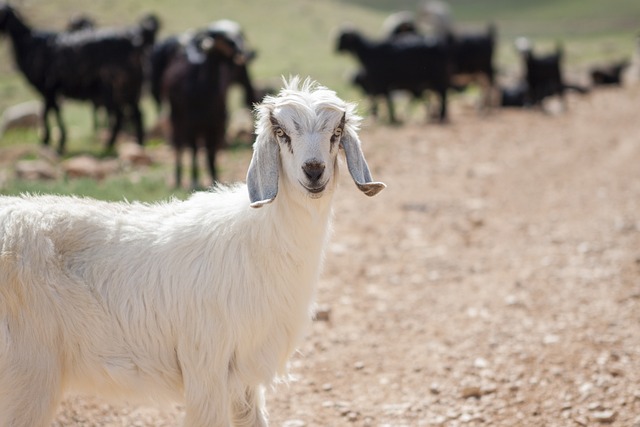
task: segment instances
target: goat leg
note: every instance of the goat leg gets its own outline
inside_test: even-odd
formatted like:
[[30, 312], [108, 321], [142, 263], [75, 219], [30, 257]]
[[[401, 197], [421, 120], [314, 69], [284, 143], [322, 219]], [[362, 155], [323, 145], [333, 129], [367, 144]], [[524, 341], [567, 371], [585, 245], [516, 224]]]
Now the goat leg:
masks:
[[392, 94], [388, 91], [385, 95], [385, 96], [387, 103], [388, 108], [389, 118], [391, 124], [397, 124], [401, 123], [396, 119], [395, 112], [392, 98]]
[[175, 155], [175, 188], [177, 189], [181, 188], [182, 184], [181, 180], [182, 174], [182, 162], [183, 150], [181, 145], [179, 145], [174, 139]]
[[59, 107], [56, 102], [55, 98], [52, 97], [45, 99], [44, 111], [42, 119], [44, 130], [42, 141], [43, 144], [49, 146], [51, 137], [50, 128], [48, 120], [49, 112], [53, 109], [60, 132], [60, 140], [58, 150], [58, 154], [63, 154], [66, 140], [66, 130], [64, 125]]
[[117, 136], [122, 126], [123, 120], [123, 112], [120, 110], [116, 110], [114, 114], [115, 116], [115, 120], [112, 127], [110, 136], [107, 145], [106, 150], [107, 154], [113, 152]]
[[136, 133], [136, 139], [138, 144], [142, 146], [144, 143], [144, 135], [143, 118], [142, 113], [138, 105], [134, 103], [131, 105], [132, 117], [135, 125]]
[[447, 91], [448, 90], [444, 89], [439, 91], [440, 103], [441, 101], [439, 119], [440, 123], [442, 123], [446, 122], [447, 118]]
[[48, 146], [50, 142], [50, 128], [48, 120], [48, 115], [51, 108], [51, 103], [49, 100], [45, 100], [44, 105], [43, 111], [42, 118], [43, 129], [42, 144]]
[[208, 140], [206, 145], [207, 165], [213, 184], [218, 179], [217, 174], [215, 163], [217, 148], [215, 148], [223, 145], [224, 136], [224, 128], [222, 131], [223, 134], [215, 136], [213, 140]]
[[199, 177], [198, 158], [198, 154], [197, 141], [194, 139], [191, 144], [192, 150], [192, 159], [191, 182], [191, 186], [192, 190], [197, 190], [199, 187]]
[[61, 113], [60, 109], [55, 101], [53, 107], [60, 133], [60, 139], [58, 149], [58, 154], [63, 154], [65, 150], [66, 138], [66, 128], [63, 122]]

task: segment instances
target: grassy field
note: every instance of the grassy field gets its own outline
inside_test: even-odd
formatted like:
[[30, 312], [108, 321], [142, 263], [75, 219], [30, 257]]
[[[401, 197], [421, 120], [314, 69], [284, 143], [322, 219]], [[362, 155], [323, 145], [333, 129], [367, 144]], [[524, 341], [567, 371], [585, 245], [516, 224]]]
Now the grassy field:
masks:
[[[154, 11], [162, 20], [161, 38], [222, 18], [234, 19], [244, 27], [251, 45], [259, 52], [251, 71], [258, 83], [278, 86], [282, 75], [298, 74], [308, 75], [333, 88], [344, 98], [359, 100], [362, 96], [348, 84], [348, 76], [357, 68], [354, 59], [334, 53], [335, 36], [342, 25], [349, 22], [373, 37], [380, 35], [382, 21], [393, 11], [415, 9], [416, 2], [403, 0], [246, 0], [241, 2], [234, 0], [188, 0], [177, 2], [170, 0], [94, 0], [90, 2], [83, 0], [32, 0], [13, 3], [30, 24], [37, 28], [60, 29], [76, 11], [90, 14], [103, 26], [129, 25], [145, 12]], [[636, 0], [617, 0], [605, 2], [600, 0], [542, 0], [534, 2], [522, 0], [455, 0], [451, 2], [456, 26], [463, 28], [483, 28], [489, 20], [495, 22], [499, 28], [500, 43], [497, 64], [501, 69], [518, 70], [518, 64], [512, 44], [515, 37], [523, 35], [532, 38], [540, 48], [547, 48], [557, 41], [563, 41], [567, 54], [567, 66], [580, 68], [592, 63], [631, 55], [635, 48], [635, 37], [640, 29], [640, 3]], [[12, 64], [10, 42], [4, 36], [0, 41], [0, 111], [16, 103], [38, 98]], [[64, 108], [64, 116], [69, 128], [69, 151], [99, 151], [91, 125], [91, 111], [87, 105], [67, 101]], [[38, 140], [35, 132], [8, 133], [0, 141], [0, 147]], [[112, 198], [103, 189], [84, 186], [73, 190], [105, 198]], [[155, 110], [146, 97], [143, 104], [147, 125], [156, 120]], [[72, 184], [57, 183], [53, 186], [34, 184], [37, 191], [60, 191]], [[120, 181], [115, 192], [134, 198], [139, 196]], [[11, 181], [8, 188], [0, 188], [1, 192], [12, 192], [23, 184]], [[157, 191], [159, 197], [167, 196], [167, 192]]]

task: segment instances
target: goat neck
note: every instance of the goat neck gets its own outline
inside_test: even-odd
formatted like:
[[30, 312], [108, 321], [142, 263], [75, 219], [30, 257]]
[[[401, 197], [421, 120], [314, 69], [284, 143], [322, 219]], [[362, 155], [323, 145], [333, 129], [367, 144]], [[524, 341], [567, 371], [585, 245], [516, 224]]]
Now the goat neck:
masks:
[[327, 189], [321, 198], [302, 197], [286, 188], [288, 184], [281, 177], [279, 185], [285, 191], [280, 191], [278, 196], [271, 204], [261, 209], [265, 214], [273, 217], [273, 221], [269, 221], [277, 228], [279, 239], [285, 235], [290, 237], [292, 243], [299, 245], [302, 252], [314, 249], [321, 253], [326, 239], [330, 223], [332, 210], [332, 202], [336, 184], [336, 180], [332, 179], [332, 187]]

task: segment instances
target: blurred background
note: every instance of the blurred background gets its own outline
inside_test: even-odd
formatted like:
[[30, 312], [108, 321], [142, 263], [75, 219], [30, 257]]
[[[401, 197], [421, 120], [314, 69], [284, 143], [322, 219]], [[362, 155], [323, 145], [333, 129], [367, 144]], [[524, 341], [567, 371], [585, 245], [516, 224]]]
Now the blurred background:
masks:
[[[335, 90], [345, 99], [359, 101], [362, 114], [368, 114], [365, 94], [350, 81], [359, 67], [355, 56], [336, 53], [336, 39], [341, 28], [347, 23], [375, 41], [386, 37], [385, 20], [398, 11], [409, 11], [419, 19], [423, 3], [412, 0], [250, 0], [239, 2], [232, 0], [205, 1], [133, 0], [50, 0], [11, 1], [11, 6], [32, 29], [62, 32], [72, 19], [82, 15], [92, 18], [96, 27], [132, 27], [147, 13], [152, 13], [160, 20], [155, 43], [194, 29], [203, 28], [213, 21], [227, 18], [240, 24], [248, 46], [256, 55], [248, 67], [255, 86], [266, 90], [279, 88], [282, 76], [295, 74], [308, 75]], [[640, 2], [633, 0], [617, 0], [605, 2], [598, 0], [543, 0], [534, 2], [514, 0], [453, 0], [446, 4], [454, 32], [483, 31], [491, 22], [495, 25], [497, 36], [493, 61], [498, 81], [513, 82], [523, 77], [523, 64], [513, 42], [525, 36], [538, 51], [549, 51], [561, 42], [563, 50], [563, 73], [579, 85], [590, 86], [589, 69], [595, 65], [637, 60], [640, 25]], [[11, 147], [27, 145], [37, 147], [43, 131], [34, 125], [7, 130], [0, 137], [1, 193], [28, 191], [76, 192], [109, 199], [131, 198], [144, 200], [162, 198], [172, 194], [185, 197], [189, 189], [176, 188], [166, 126], [159, 125], [162, 115], [144, 86], [140, 101], [144, 119], [146, 150], [164, 147], [163, 158], [153, 156], [123, 163], [108, 162], [112, 157], [103, 154], [108, 129], [94, 128], [90, 103], [65, 99], [62, 114], [67, 127], [67, 149], [60, 159], [49, 160], [53, 167], [49, 172], [15, 171], [17, 161], [42, 156], [29, 150], [7, 151]], [[0, 35], [0, 112], [22, 103], [42, 100], [17, 67], [12, 56], [12, 43], [6, 33]], [[244, 104], [241, 87], [233, 86], [228, 95], [230, 119], [228, 123], [225, 156], [233, 158], [236, 151], [243, 160], [251, 142], [251, 114]], [[104, 173], [88, 172], [88, 179], [79, 171], [59, 170], [59, 162], [79, 155], [94, 156], [108, 163]], [[244, 178], [241, 174], [226, 174], [230, 160], [218, 161], [223, 181]], [[472, 85], [453, 95], [453, 103], [474, 95], [478, 88]], [[56, 147], [58, 132], [54, 123], [51, 146]], [[118, 140], [131, 139], [130, 133], [125, 132]], [[429, 32], [429, 22], [422, 21], [424, 31]], [[132, 129], [125, 122], [125, 131]], [[126, 170], [135, 174], [122, 174]]]

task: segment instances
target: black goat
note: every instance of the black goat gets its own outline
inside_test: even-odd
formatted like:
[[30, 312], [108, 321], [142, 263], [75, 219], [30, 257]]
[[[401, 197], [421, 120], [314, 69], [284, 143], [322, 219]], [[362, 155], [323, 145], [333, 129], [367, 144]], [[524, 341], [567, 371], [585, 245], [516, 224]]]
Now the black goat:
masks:
[[567, 90], [572, 90], [584, 95], [588, 90], [578, 85], [566, 83], [563, 77], [562, 69], [563, 51], [562, 45], [558, 43], [555, 52], [549, 53], [545, 55], [535, 55], [528, 40], [520, 39], [516, 43], [523, 57], [525, 72], [525, 79], [527, 90], [526, 105], [542, 107], [543, 100], [552, 96], [559, 96], [565, 109], [566, 107], [566, 101], [565, 94]]
[[350, 29], [342, 31], [338, 38], [337, 45], [337, 52], [348, 52], [356, 56], [363, 68], [359, 83], [371, 97], [382, 95], [386, 97], [391, 122], [396, 122], [391, 95], [394, 90], [406, 90], [414, 94], [419, 94], [426, 90], [430, 90], [436, 93], [440, 99], [439, 121], [444, 122], [447, 118], [447, 91], [449, 87], [449, 78], [451, 70], [451, 63], [447, 47], [442, 43], [422, 37], [402, 37], [398, 39], [389, 39], [381, 41], [371, 41], [355, 30]]
[[175, 57], [186, 54], [198, 56], [198, 44], [206, 35], [213, 36], [223, 34], [235, 44], [244, 54], [245, 61], [240, 64], [234, 64], [231, 69], [233, 82], [240, 85], [244, 89], [245, 104], [249, 109], [253, 109], [254, 104], [262, 100], [259, 92], [254, 86], [248, 68], [248, 63], [255, 58], [256, 53], [247, 48], [246, 38], [239, 24], [234, 21], [226, 20], [219, 20], [211, 23], [205, 28], [185, 33], [179, 36], [170, 36], [155, 45], [152, 52], [150, 62], [151, 66], [150, 75], [150, 89], [158, 110], [160, 110], [163, 102], [162, 83], [163, 77], [167, 67]]
[[[412, 12], [402, 11], [390, 15], [383, 23], [383, 30], [386, 40], [391, 42], [400, 40], [406, 37], [414, 37], [418, 36], [418, 29]], [[396, 122], [395, 117], [395, 110], [392, 97], [388, 96], [383, 93], [375, 93], [376, 89], [367, 73], [365, 69], [360, 69], [352, 78], [352, 84], [362, 90], [370, 99], [370, 113], [374, 118], [378, 118], [378, 106], [377, 97], [381, 96], [385, 96], [387, 102], [390, 119], [392, 123]], [[421, 87], [406, 90], [411, 97], [411, 102], [427, 101], [426, 94]]]
[[[393, 103], [392, 94], [387, 94], [378, 90], [375, 84], [367, 74], [366, 69], [360, 69], [354, 75], [351, 82], [355, 86], [360, 88], [370, 99], [370, 113], [373, 118], [378, 118], [378, 107], [377, 96], [384, 96], [387, 103], [391, 123], [399, 123], [395, 119], [395, 108]], [[409, 95], [411, 103], [421, 102], [428, 103], [428, 100], [422, 84], [417, 88], [404, 88], [404, 91]], [[397, 89], [392, 92], [398, 91]]]
[[216, 162], [216, 152], [224, 146], [227, 118], [227, 91], [232, 82], [234, 68], [238, 62], [242, 62], [242, 53], [234, 41], [225, 33], [206, 32], [194, 37], [184, 48], [176, 50], [168, 60], [161, 77], [160, 88], [161, 99], [166, 97], [170, 106], [170, 116], [172, 132], [171, 140], [176, 152], [176, 186], [181, 187], [182, 167], [182, 155], [185, 148], [192, 150], [192, 187], [197, 189], [199, 180], [199, 169], [197, 165], [198, 140], [203, 139], [206, 150], [208, 168], [213, 181], [217, 181]]
[[479, 81], [484, 88], [485, 93], [484, 106], [490, 105], [490, 95], [493, 90], [495, 83], [495, 69], [493, 63], [496, 39], [496, 30], [494, 24], [489, 24], [486, 32], [478, 33], [452, 33], [447, 36], [450, 40], [449, 45], [453, 51], [453, 81], [458, 85], [462, 85], [467, 84], [471, 81]]
[[[73, 32], [94, 29], [97, 27], [96, 21], [88, 15], [82, 14], [78, 14], [70, 19], [67, 23], [66, 27], [66, 31]], [[98, 126], [98, 113], [100, 108], [98, 105], [94, 105], [93, 112], [93, 130], [97, 132]]]
[[[438, 36], [444, 44], [451, 49], [452, 71], [451, 81], [452, 87], [459, 90], [474, 82], [480, 84], [484, 89], [484, 98], [482, 104], [486, 107], [491, 105], [491, 95], [495, 86], [495, 68], [493, 64], [497, 36], [495, 24], [490, 23], [485, 32], [456, 32], [449, 26], [443, 26], [442, 31]], [[420, 36], [419, 27], [413, 14], [400, 12], [387, 17], [385, 28], [389, 38], [397, 38], [407, 36]]]
[[563, 51], [562, 46], [558, 44], [555, 52], [544, 55], [535, 55], [532, 49], [524, 50], [525, 77], [528, 89], [528, 100], [531, 105], [540, 105], [544, 99], [551, 96], [558, 95], [565, 104], [565, 86], [561, 70]]
[[112, 149], [127, 109], [135, 123], [138, 142], [143, 143], [143, 130], [142, 115], [138, 105], [143, 84], [145, 52], [153, 41], [157, 30], [157, 20], [145, 18], [139, 27], [123, 30], [107, 29], [57, 33], [34, 30], [27, 25], [13, 8], [6, 4], [0, 4], [0, 32], [8, 34], [12, 40], [15, 61], [31, 85], [40, 92], [44, 100], [43, 124], [44, 128], [42, 142], [48, 145], [50, 141], [49, 112], [54, 111], [60, 131], [59, 153], [64, 153], [66, 134], [58, 102], [61, 96], [73, 99], [89, 101], [94, 105], [105, 107], [109, 115], [114, 117], [112, 129], [107, 148]]
[[629, 60], [625, 59], [607, 65], [599, 66], [595, 66], [590, 69], [589, 73], [591, 77], [592, 84], [595, 86], [606, 85], [616, 85], [618, 86], [622, 84], [622, 73], [630, 64]]
[[253, 110], [255, 104], [261, 101], [263, 97], [261, 91], [255, 87], [249, 72], [249, 63], [255, 59], [257, 54], [256, 51], [249, 48], [246, 37], [241, 27], [237, 22], [225, 19], [212, 22], [207, 28], [208, 33], [213, 35], [221, 33], [224, 34], [234, 42], [239, 50], [243, 53], [243, 60], [239, 63], [233, 63], [232, 72], [232, 82], [243, 88], [245, 105], [250, 109]]

